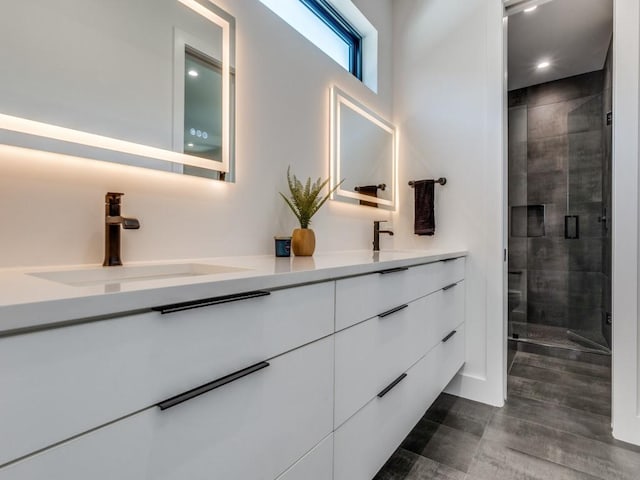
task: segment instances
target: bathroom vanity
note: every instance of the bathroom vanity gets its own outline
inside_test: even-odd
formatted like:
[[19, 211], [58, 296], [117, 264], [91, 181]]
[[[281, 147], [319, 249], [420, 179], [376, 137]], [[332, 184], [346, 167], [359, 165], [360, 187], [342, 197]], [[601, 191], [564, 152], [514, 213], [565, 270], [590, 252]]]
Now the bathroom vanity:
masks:
[[464, 281], [466, 252], [400, 252], [319, 254], [311, 258], [240, 257], [192, 262], [183, 275], [142, 275], [148, 266], [138, 266], [138, 276], [96, 276], [89, 267], [60, 272], [15, 270], [0, 272], [0, 279], [11, 288], [0, 296], [0, 480], [70, 479], [117, 480], [208, 478], [255, 480], [370, 480], [464, 363]]

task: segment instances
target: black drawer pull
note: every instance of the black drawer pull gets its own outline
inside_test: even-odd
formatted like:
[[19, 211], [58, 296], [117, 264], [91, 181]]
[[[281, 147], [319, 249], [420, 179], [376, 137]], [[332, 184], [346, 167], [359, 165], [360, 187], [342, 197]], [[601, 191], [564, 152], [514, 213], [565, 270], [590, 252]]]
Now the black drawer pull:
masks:
[[382, 275], [400, 272], [409, 270], [409, 267], [396, 267], [398, 268], [394, 268], [383, 270], [376, 273], [378, 273]]
[[162, 306], [152, 308], [152, 310], [165, 314], [178, 312], [193, 309], [216, 305], [238, 301], [271, 295], [269, 291], [254, 291], [243, 293], [216, 297]]
[[442, 342], [445, 343], [457, 333], [456, 329], [455, 331], [454, 329], [452, 332], [447, 335], [447, 336], [442, 339]]
[[239, 379], [263, 369], [269, 366], [269, 363], [265, 362], [261, 362], [221, 378], [168, 399], [157, 404], [157, 405], [161, 410], [165, 410], [192, 399], [203, 394], [233, 382]]
[[378, 315], [379, 318], [383, 318], [393, 314], [402, 310], [408, 307], [408, 303], [403, 305], [399, 306], [387, 311], [382, 313]]
[[407, 377], [407, 373], [403, 373], [376, 396], [380, 398], [384, 397], [387, 394], [405, 378]]
[[453, 288], [457, 286], [458, 282], [454, 283], [453, 283], [442, 288], [443, 291], [446, 291]]
[[452, 257], [454, 258], [449, 258], [441, 260], [439, 261], [444, 262], [448, 262], [456, 260], [458, 260], [456, 259], [460, 257]]

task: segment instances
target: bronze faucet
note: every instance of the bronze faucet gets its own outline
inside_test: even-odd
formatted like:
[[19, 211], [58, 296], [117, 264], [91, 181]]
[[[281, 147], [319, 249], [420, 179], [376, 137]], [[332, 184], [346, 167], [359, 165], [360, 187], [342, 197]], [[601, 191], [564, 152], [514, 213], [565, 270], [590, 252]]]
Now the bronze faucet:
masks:
[[380, 223], [387, 222], [384, 220], [379, 221], [374, 221], [374, 234], [373, 247], [373, 251], [376, 252], [380, 250], [380, 234], [383, 233], [389, 234], [390, 236], [394, 236], [394, 232], [390, 230], [380, 230]]
[[118, 266], [123, 264], [120, 257], [121, 241], [121, 227], [124, 229], [140, 229], [140, 222], [134, 218], [126, 218], [121, 215], [121, 197], [125, 194], [121, 193], [108, 192], [105, 197], [105, 254], [103, 266]]

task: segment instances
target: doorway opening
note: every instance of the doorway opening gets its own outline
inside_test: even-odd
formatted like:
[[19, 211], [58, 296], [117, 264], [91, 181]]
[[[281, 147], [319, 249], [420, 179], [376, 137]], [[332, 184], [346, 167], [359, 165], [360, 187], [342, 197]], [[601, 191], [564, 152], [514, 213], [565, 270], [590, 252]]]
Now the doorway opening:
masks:
[[509, 354], [539, 346], [607, 356], [611, 354], [611, 262], [612, 241], [610, 221], [612, 210], [612, 66], [613, 0], [544, 0], [537, 2], [513, 2], [508, 12], [508, 317]]

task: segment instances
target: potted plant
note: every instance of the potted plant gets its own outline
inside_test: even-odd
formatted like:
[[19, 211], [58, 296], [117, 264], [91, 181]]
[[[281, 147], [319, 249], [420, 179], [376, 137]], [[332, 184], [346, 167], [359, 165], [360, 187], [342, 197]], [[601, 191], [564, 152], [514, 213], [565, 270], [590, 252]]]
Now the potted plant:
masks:
[[304, 185], [298, 179], [293, 173], [292, 175], [290, 166], [287, 171], [287, 179], [290, 192], [289, 198], [281, 192], [279, 192], [300, 223], [300, 229], [296, 228], [293, 232], [292, 237], [292, 250], [296, 256], [309, 256], [313, 255], [315, 248], [315, 236], [314, 231], [308, 228], [312, 217], [322, 206], [328, 199], [333, 192], [340, 186], [342, 182], [339, 183], [334, 187], [322, 198], [321, 192], [328, 183], [329, 179], [322, 181], [320, 177], [316, 182], [312, 183], [310, 176]]

